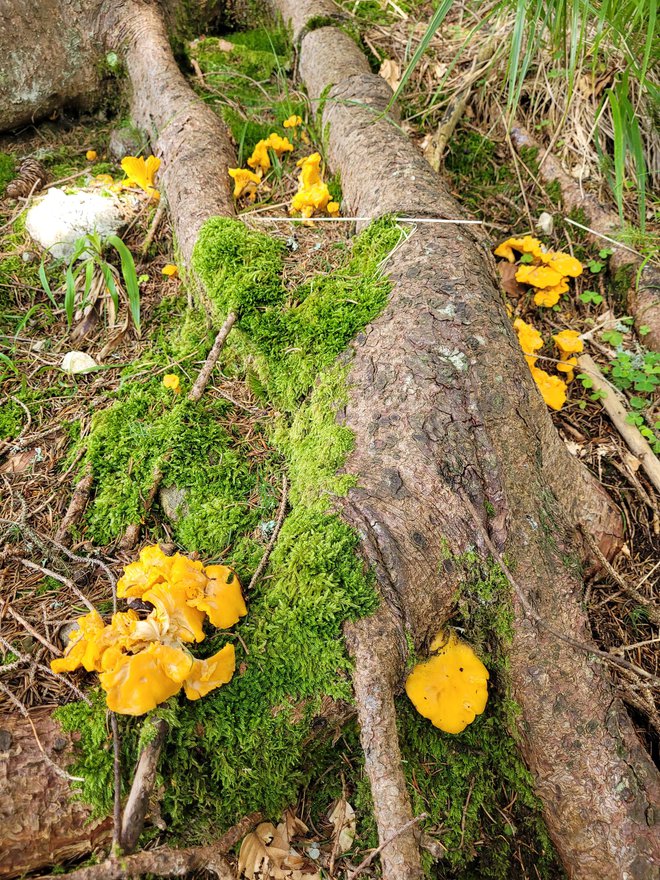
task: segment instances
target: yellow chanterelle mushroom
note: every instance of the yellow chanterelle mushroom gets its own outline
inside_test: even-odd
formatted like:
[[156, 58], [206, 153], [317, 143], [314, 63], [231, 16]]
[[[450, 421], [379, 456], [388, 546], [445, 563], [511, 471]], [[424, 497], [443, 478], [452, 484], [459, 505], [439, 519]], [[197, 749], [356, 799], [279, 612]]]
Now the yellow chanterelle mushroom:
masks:
[[456, 734], [462, 732], [485, 708], [488, 694], [487, 689], [488, 671], [469, 645], [461, 641], [452, 633], [440, 632], [430, 647], [432, 654], [429, 660], [419, 663], [410, 674], [405, 685], [406, 693], [419, 713], [430, 720], [438, 728], [448, 733]]

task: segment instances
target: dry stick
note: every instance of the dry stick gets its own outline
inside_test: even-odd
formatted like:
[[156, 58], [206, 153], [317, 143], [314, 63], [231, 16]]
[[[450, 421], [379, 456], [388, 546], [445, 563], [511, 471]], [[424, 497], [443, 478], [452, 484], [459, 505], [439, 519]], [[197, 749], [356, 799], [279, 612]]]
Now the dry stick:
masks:
[[110, 719], [111, 727], [113, 738], [113, 770], [114, 792], [113, 827], [113, 851], [119, 853], [122, 827], [121, 800], [121, 746], [116, 713], [110, 712]]
[[16, 611], [12, 607], [7, 600], [2, 610], [2, 611], [6, 610], [32, 637], [36, 639], [52, 653], [57, 656], [61, 656], [61, 651], [52, 644], [48, 639], [43, 636], [36, 630]]
[[[128, 526], [119, 544], [119, 548], [125, 551], [129, 551], [134, 549], [139, 540], [142, 523], [137, 523]], [[152, 483], [144, 505], [144, 518], [148, 515], [155, 499], [164, 474], [158, 466], [153, 470]]]
[[428, 814], [423, 813], [410, 820], [406, 823], [376, 849], [371, 852], [357, 867], [349, 876], [349, 880], [354, 880], [363, 870], [367, 868], [376, 857], [391, 843], [398, 837], [405, 832], [411, 827], [427, 817]]
[[532, 607], [520, 586], [514, 578], [502, 555], [496, 547], [482, 524], [478, 514], [471, 501], [463, 491], [459, 490], [460, 496], [466, 508], [470, 513], [476, 528], [489, 551], [498, 564], [518, 599], [525, 613], [540, 626], [557, 639], [585, 653], [599, 657], [613, 665], [618, 666], [652, 682], [655, 687], [660, 687], [660, 677], [656, 676], [642, 668], [619, 658], [592, 645], [582, 642], [555, 629], [543, 618]]
[[193, 402], [199, 401], [207, 385], [225, 342], [238, 316], [235, 312], [230, 312], [217, 335], [212, 348], [187, 398]]
[[651, 623], [656, 626], [660, 626], [660, 609], [657, 604], [643, 595], [636, 587], [629, 583], [616, 571], [603, 554], [591, 535], [580, 525], [579, 527], [592, 552], [610, 576], [615, 581], [622, 591], [627, 596], [644, 608]]
[[627, 422], [628, 413], [621, 401], [618, 391], [603, 375], [595, 361], [589, 355], [585, 354], [578, 358], [578, 368], [589, 375], [592, 381], [594, 390], [604, 393], [600, 401], [610, 418], [613, 424], [624, 440], [633, 454], [640, 460], [641, 464], [656, 490], [660, 493], [660, 462], [653, 452], [649, 444], [636, 426]]
[[124, 808], [119, 841], [123, 852], [129, 854], [134, 851], [143, 828], [151, 795], [155, 782], [159, 758], [169, 726], [162, 718], [155, 723], [156, 733], [155, 737], [147, 743], [139, 758], [128, 799]]
[[86, 508], [93, 485], [94, 479], [91, 464], [88, 464], [82, 477], [76, 486], [63, 519], [55, 535], [55, 541], [62, 543], [68, 539], [68, 532], [79, 520], [82, 516]]
[[50, 577], [58, 581], [74, 592], [87, 608], [92, 612], [96, 611], [95, 607], [78, 587], [69, 579], [43, 566], [37, 564], [27, 559], [20, 558], [19, 562], [30, 569], [39, 571], [45, 575]]
[[249, 595], [266, 568], [270, 556], [284, 521], [287, 501], [288, 485], [286, 475], [283, 475], [282, 484], [282, 494], [278, 516], [271, 538], [259, 564], [250, 581], [246, 591]]
[[149, 229], [140, 249], [141, 256], [145, 256], [151, 244], [161, 222], [165, 212], [165, 201], [161, 196], [161, 198]]
[[65, 875], [43, 875], [35, 880], [120, 880], [149, 873], [159, 876], [183, 876], [199, 870], [206, 870], [225, 880], [235, 880], [235, 874], [224, 857], [236, 844], [262, 820], [261, 813], [252, 813], [243, 819], [216, 841], [209, 845], [177, 850], [165, 847], [145, 851], [119, 859], [110, 858], [100, 864], [82, 868]]

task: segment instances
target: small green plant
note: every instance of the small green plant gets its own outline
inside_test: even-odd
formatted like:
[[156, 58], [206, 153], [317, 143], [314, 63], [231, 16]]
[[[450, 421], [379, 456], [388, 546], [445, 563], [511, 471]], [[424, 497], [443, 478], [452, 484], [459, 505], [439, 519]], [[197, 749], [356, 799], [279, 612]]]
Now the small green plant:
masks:
[[588, 290], [590, 291], [583, 291], [579, 296], [582, 303], [587, 304], [599, 305], [603, 302], [604, 298], [602, 295], [594, 291]]
[[[63, 288], [64, 298], [63, 304], [68, 325], [72, 325], [77, 310], [82, 315], [90, 312], [95, 306], [105, 310], [109, 326], [114, 327], [120, 307], [120, 300], [125, 300], [138, 335], [141, 331], [140, 320], [140, 279], [138, 279], [132, 254], [121, 239], [115, 235], [108, 236], [104, 241], [98, 233], [92, 232], [78, 239], [66, 270]], [[39, 268], [39, 278], [46, 293], [56, 309], [60, 308], [57, 298], [48, 281], [43, 260]], [[120, 270], [106, 259], [107, 246], [114, 250], [120, 260]]]
[[593, 274], [599, 274], [605, 267], [607, 258], [613, 253], [612, 249], [604, 248], [599, 251], [598, 256], [599, 259], [591, 259], [587, 264], [589, 271]]

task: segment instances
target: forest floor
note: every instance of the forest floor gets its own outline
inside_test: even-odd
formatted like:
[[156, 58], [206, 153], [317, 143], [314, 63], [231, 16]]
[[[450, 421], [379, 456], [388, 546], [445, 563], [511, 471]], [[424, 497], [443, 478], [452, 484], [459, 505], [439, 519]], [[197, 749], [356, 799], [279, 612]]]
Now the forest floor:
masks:
[[[119, 548], [130, 525], [141, 527], [139, 547], [159, 542], [207, 562], [228, 561], [247, 585], [272, 535], [283, 492], [282, 474], [316, 468], [313, 458], [327, 443], [342, 443], [331, 431], [306, 449], [299, 402], [314, 419], [313, 383], [285, 373], [307, 370], [307, 361], [249, 360], [238, 336], [227, 348], [197, 410], [189, 410], [162, 378], [174, 374], [187, 392], [211, 346], [215, 331], [182, 271], [162, 274], [178, 258], [166, 216], [141, 254], [158, 206], [147, 199], [122, 238], [134, 256], [140, 288], [140, 337], [129, 320], [120, 334], [102, 318], [84, 339], [72, 342], [77, 320], [66, 320], [63, 265], [41, 255], [24, 228], [26, 200], [0, 199], [0, 501], [1, 571], [0, 713], [69, 705], [63, 723], [83, 726], [83, 756], [73, 772], [84, 777], [83, 796], [101, 811], [110, 808], [112, 764], [103, 710], [83, 708], [66, 678], [47, 674], [51, 643], [60, 648], [72, 622], [86, 610], [68, 578], [103, 615], [112, 611], [112, 583], [138, 552]], [[376, 844], [356, 731], [351, 723], [307, 749], [324, 698], [350, 704], [349, 662], [340, 643], [341, 623], [374, 607], [370, 589], [338, 572], [347, 562], [324, 549], [314, 517], [327, 515], [296, 495], [295, 475], [287, 520], [268, 572], [249, 597], [249, 615], [236, 631], [240, 679], [174, 719], [162, 789], [163, 831], [151, 824], [145, 839], [195, 842], [254, 809], [277, 821], [288, 807], [289, 826], [308, 876], [344, 877]], [[512, 319], [520, 317], [541, 332], [549, 371], [555, 362], [551, 336], [567, 328], [586, 335], [588, 351], [623, 394], [634, 418], [660, 453], [660, 360], [633, 331], [621, 288], [607, 271], [607, 242], [597, 249], [564, 216], [560, 192], [539, 182], [537, 154], [517, 154], [483, 96], [488, 84], [476, 79], [472, 95], [447, 147], [440, 172], [468, 217], [481, 221], [493, 248], [512, 236], [537, 235], [545, 246], [577, 257], [585, 269], [552, 309], [534, 305], [533, 292], [507, 275], [502, 292]], [[247, 228], [278, 241], [288, 311], [317, 296], [330, 309], [338, 296], [361, 307], [380, 291], [378, 266], [403, 233], [394, 225], [360, 247], [352, 223], [284, 220], [297, 186], [296, 160], [324, 147], [305, 95], [291, 77], [293, 53], [285, 34], [275, 26], [191, 41], [185, 62], [194, 88], [231, 128], [242, 168], [258, 141], [274, 132], [293, 139], [294, 151], [274, 163], [254, 202], [240, 199], [236, 207]], [[429, 877], [561, 877], [523, 769], [504, 760], [509, 734], [478, 755], [486, 727], [454, 737], [434, 731], [401, 701], [402, 742], [416, 814], [425, 811]], [[608, 570], [586, 576], [584, 601], [596, 644], [659, 676], [658, 633], [633, 591], [653, 605], [660, 589], [660, 498], [606, 415], [588, 380], [576, 377], [553, 423], [568, 446], [595, 474], [624, 514], [626, 542]], [[82, 119], [57, 118], [0, 139], [0, 197], [23, 157], [36, 158], [47, 168], [49, 185], [76, 187], [103, 173], [120, 182], [124, 172], [109, 152], [110, 132], [128, 124], [115, 109]], [[395, 86], [430, 10], [416, 4], [415, 23], [399, 5], [346, 3], [352, 24], [375, 67]], [[451, 20], [404, 93], [404, 128], [423, 151], [447, 107], [430, 101], [447, 71], [446, 55], [465, 24]], [[660, 711], [652, 692], [618, 669], [612, 676], [644, 743], [659, 761]], [[95, 480], [86, 512], [73, 529], [71, 548], [53, 540], [76, 485], [89, 468]], [[93, 372], [72, 377], [60, 368], [65, 353], [84, 350], [100, 363]], [[145, 510], [156, 467], [166, 473], [162, 486], [184, 490], [172, 506], [161, 495]], [[122, 724], [127, 785], [139, 731], [135, 722]], [[341, 821], [329, 814], [338, 802], [357, 813], [340, 842]], [[334, 590], [293, 594], [292, 585], [325, 578]], [[657, 239], [651, 222], [634, 246], [650, 250]], [[93, 677], [77, 671], [69, 680], [85, 691], [94, 687]], [[341, 203], [341, 181], [325, 173], [332, 197]], [[608, 200], [605, 184], [595, 175], [587, 184]], [[338, 349], [314, 353], [317, 366], [342, 351]], [[299, 128], [282, 127], [292, 114], [304, 120]], [[561, 144], [563, 162], [570, 166], [570, 143]], [[343, 452], [331, 447], [327, 457], [340, 464]], [[553, 220], [540, 232], [538, 218], [546, 212]], [[209, 737], [205, 749], [196, 742], [204, 729]], [[320, 307], [317, 334], [327, 330]], [[209, 638], [205, 656], [221, 644]], [[547, 128], [535, 134], [548, 146]], [[361, 875], [378, 875], [374, 862]]]

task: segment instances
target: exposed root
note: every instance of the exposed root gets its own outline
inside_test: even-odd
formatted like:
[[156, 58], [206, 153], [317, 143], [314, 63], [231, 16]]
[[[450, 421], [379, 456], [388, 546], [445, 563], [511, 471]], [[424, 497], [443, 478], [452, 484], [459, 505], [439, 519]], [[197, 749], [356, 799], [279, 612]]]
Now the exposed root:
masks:
[[94, 476], [92, 472], [91, 465], [87, 465], [83, 476], [77, 484], [64, 517], [55, 535], [55, 541], [66, 544], [70, 542], [69, 532], [80, 520], [86, 508], [94, 482]]
[[119, 842], [123, 852], [129, 854], [134, 851], [142, 831], [156, 777], [159, 759], [168, 729], [167, 723], [160, 718], [156, 723], [156, 734], [146, 745], [139, 758], [128, 799], [125, 806], [121, 824], [121, 832]]

